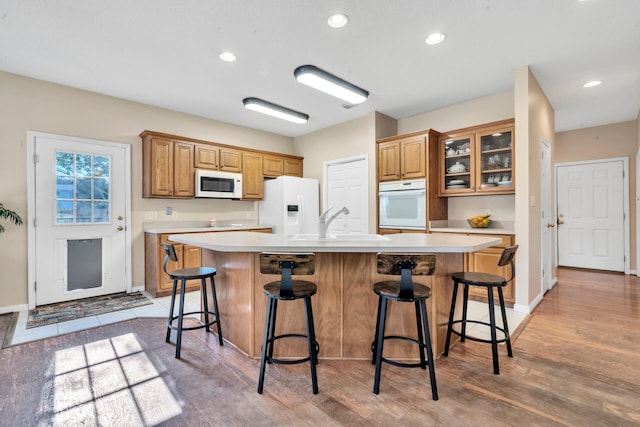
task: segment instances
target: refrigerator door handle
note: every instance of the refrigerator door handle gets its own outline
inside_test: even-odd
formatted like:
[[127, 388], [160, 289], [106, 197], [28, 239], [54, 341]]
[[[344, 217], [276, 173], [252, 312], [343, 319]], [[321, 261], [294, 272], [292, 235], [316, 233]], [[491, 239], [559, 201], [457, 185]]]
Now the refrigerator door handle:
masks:
[[304, 200], [302, 194], [298, 194], [297, 196], [298, 200], [298, 203], [300, 207], [298, 214], [299, 215], [298, 222], [298, 233], [299, 235], [302, 231], [302, 224], [304, 224], [304, 211], [305, 213]]

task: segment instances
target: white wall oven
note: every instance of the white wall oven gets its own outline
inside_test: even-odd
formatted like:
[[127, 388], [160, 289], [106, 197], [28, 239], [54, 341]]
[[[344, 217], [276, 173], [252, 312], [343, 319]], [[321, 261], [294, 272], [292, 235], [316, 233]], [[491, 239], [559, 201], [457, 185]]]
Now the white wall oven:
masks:
[[238, 199], [242, 198], [242, 174], [209, 170], [197, 169], [195, 175], [196, 183], [195, 181], [196, 197], [203, 198], [217, 198]]
[[417, 180], [412, 180], [381, 182], [379, 186], [379, 228], [422, 230], [426, 230], [426, 179], [419, 179]]

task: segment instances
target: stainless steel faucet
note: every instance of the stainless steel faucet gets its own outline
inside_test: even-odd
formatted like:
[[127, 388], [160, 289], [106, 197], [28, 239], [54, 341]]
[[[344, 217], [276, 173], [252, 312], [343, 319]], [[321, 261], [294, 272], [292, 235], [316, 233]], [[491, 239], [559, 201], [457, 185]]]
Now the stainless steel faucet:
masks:
[[343, 213], [347, 216], [350, 212], [346, 206], [342, 208], [334, 214], [327, 218], [328, 213], [334, 208], [331, 207], [321, 214], [319, 218], [319, 238], [326, 238], [326, 233], [329, 226], [332, 221], [338, 216]]

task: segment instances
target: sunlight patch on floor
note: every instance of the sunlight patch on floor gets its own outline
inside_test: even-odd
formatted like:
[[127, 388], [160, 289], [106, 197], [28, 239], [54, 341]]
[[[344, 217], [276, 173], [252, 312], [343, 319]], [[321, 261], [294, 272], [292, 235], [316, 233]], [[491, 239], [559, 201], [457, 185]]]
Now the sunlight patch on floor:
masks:
[[164, 422], [182, 413], [182, 408], [151, 361], [134, 335], [132, 333], [57, 351], [55, 355], [52, 376], [42, 395], [41, 407], [54, 426], [86, 425], [106, 425], [151, 426]]

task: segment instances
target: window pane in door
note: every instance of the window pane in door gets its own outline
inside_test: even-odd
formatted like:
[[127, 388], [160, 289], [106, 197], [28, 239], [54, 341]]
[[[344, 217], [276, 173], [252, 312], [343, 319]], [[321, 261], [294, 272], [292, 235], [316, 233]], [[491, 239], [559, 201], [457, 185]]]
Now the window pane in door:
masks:
[[109, 179], [94, 178], [94, 187], [93, 198], [97, 200], [109, 200]]
[[91, 194], [91, 186], [92, 178], [76, 178], [76, 190], [75, 199], [81, 199], [88, 200], [92, 199]]
[[76, 204], [76, 210], [75, 215], [76, 213], [75, 223], [92, 223], [92, 202], [82, 201], [76, 201], [75, 206]]
[[56, 224], [73, 224], [74, 220], [73, 204], [74, 204], [72, 200], [67, 201], [61, 200], [57, 200], [56, 205]]
[[56, 152], [56, 224], [71, 224], [108, 223], [110, 219], [110, 170], [111, 160], [110, 156], [60, 152]]
[[94, 218], [93, 223], [109, 223], [109, 202], [94, 202]]

